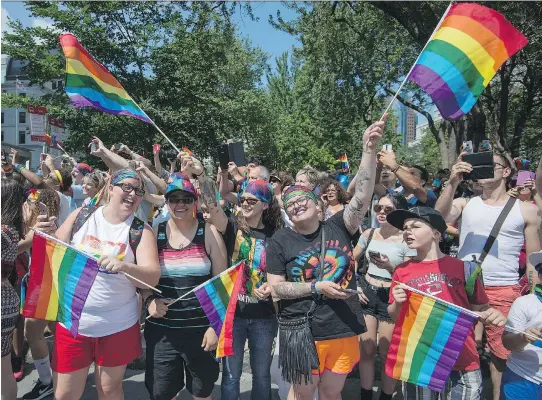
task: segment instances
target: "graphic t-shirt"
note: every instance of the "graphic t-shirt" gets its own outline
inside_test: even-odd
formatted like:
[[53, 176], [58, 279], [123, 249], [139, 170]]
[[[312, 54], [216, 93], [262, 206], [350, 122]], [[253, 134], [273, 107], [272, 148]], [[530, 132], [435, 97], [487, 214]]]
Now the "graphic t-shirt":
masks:
[[[472, 309], [471, 304], [487, 304], [489, 300], [479, 278], [477, 279], [473, 296], [468, 298], [465, 288], [465, 274], [463, 261], [449, 256], [446, 256], [440, 259], [431, 261], [418, 261], [412, 260], [397, 266], [393, 275], [393, 282], [390, 290], [389, 301], [390, 305], [395, 301], [392, 292], [395, 282], [400, 282], [444, 300], [470, 310]], [[455, 371], [469, 371], [481, 368], [474, 337], [474, 327], [467, 337], [465, 345], [454, 367]]]
[[[344, 209], [320, 225], [315, 233], [308, 235], [303, 235], [287, 228], [277, 231], [269, 242], [267, 257], [268, 273], [284, 276], [288, 282], [311, 282], [321, 275], [321, 280], [336, 282], [344, 288], [356, 290], [355, 267], [351, 244], [352, 236], [346, 228], [343, 218]], [[315, 340], [325, 340], [355, 336], [366, 331], [362, 309], [357, 296], [352, 296], [346, 300], [338, 300], [323, 298], [318, 300], [318, 306], [314, 313], [311, 325], [313, 335]], [[296, 319], [306, 315], [312, 305], [312, 295], [308, 297], [290, 300], [280, 300], [279, 305], [281, 317], [285, 319]], [[323, 275], [320, 270], [321, 236], [321, 229], [325, 229], [325, 259]]]
[[260, 300], [253, 294], [253, 290], [264, 284], [267, 280], [266, 274], [267, 270], [266, 253], [268, 240], [272, 236], [274, 232], [271, 228], [267, 227], [260, 229], [252, 228], [250, 233], [245, 233], [239, 229], [233, 221], [229, 219], [224, 237], [227, 250], [228, 256], [232, 261], [232, 265], [245, 260], [246, 269], [242, 278], [244, 280], [239, 292], [236, 312], [236, 316], [249, 319], [262, 318], [269, 318], [275, 314], [271, 296], [265, 300]]

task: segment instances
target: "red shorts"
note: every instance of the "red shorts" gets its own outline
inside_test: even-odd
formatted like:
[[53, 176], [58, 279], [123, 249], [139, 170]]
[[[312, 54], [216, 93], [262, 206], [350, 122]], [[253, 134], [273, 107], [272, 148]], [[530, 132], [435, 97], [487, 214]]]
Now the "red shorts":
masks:
[[[489, 299], [489, 305], [501, 312], [507, 317], [513, 302], [521, 295], [519, 285], [512, 286], [499, 287], [491, 286], [485, 286], [485, 291]], [[502, 334], [505, 328], [492, 325], [486, 325], [485, 327], [487, 338], [487, 342], [490, 352], [502, 359], [506, 359], [511, 352], [505, 348], [502, 342]]]
[[70, 373], [90, 366], [93, 362], [100, 366], [109, 367], [113, 367], [125, 365], [139, 357], [142, 353], [142, 349], [139, 323], [123, 331], [110, 335], [97, 338], [84, 336], [79, 334], [74, 338], [69, 330], [57, 323], [51, 366], [53, 371], [60, 373]]

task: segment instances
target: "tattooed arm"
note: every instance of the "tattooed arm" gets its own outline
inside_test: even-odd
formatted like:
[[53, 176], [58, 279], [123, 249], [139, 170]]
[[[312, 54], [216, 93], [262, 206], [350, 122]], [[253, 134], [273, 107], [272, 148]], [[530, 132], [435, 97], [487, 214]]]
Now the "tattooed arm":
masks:
[[542, 197], [542, 157], [541, 159], [536, 172], [535, 187], [536, 190], [538, 194], [540, 194]]
[[344, 223], [350, 233], [353, 234], [359, 229], [365, 214], [371, 201], [374, 189], [376, 170], [376, 148], [382, 136], [384, 126], [388, 117], [386, 113], [382, 120], [374, 123], [366, 129], [362, 139], [363, 153], [356, 179], [357, 179], [354, 194], [349, 204], [345, 207], [344, 216]]
[[[532, 253], [541, 250], [542, 232], [542, 213], [535, 205], [521, 201], [520, 207], [525, 223], [524, 233], [526, 253], [527, 257]], [[533, 291], [535, 285], [538, 283], [538, 275], [533, 266], [527, 260], [527, 272], [526, 270], [529, 286]]]
[[[267, 273], [268, 282], [271, 287], [272, 295], [275, 299], [283, 299], [281, 300], [294, 299], [312, 296], [311, 283], [299, 282], [287, 282], [284, 276], [271, 274]], [[342, 292], [340, 285], [331, 281], [321, 281], [316, 284], [317, 293], [327, 298], [344, 300], [352, 295], [343, 291]]]

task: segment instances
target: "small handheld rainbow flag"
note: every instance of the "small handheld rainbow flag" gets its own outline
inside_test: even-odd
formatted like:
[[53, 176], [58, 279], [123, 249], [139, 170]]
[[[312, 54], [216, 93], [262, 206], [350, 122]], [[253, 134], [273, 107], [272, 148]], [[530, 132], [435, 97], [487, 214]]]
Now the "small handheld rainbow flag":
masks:
[[454, 120], [469, 112], [476, 103], [479, 97], [504, 62], [527, 44], [527, 39], [501, 14], [489, 8], [476, 4], [462, 3], [451, 6], [438, 30], [428, 43], [419, 58], [408, 79], [418, 84], [430, 96], [444, 118]]
[[472, 312], [423, 293], [408, 287], [408, 301], [403, 307], [394, 328], [385, 367], [385, 372], [389, 377], [441, 392], [444, 388], [463, 347], [466, 339], [478, 316]]
[[191, 156], [194, 156], [194, 153], [189, 149], [187, 148], [189, 147], [183, 146], [182, 147], [182, 151], [186, 153]]
[[48, 235], [35, 230], [32, 246], [32, 252], [30, 272], [28, 279], [28, 284], [23, 300], [22, 313], [24, 317], [60, 322], [76, 337], [78, 332], [79, 322], [82, 310], [99, 268], [96, 260], [91, 258]]
[[219, 358], [233, 355], [233, 325], [238, 296], [242, 281], [241, 277], [245, 267], [245, 263], [241, 262], [209, 280], [194, 290], [196, 297], [200, 303], [219, 339], [215, 357]]
[[349, 169], [349, 164], [348, 159], [346, 153], [345, 153], [337, 159], [335, 160], [341, 163], [341, 169]]
[[94, 107], [104, 112], [116, 115], [124, 115], [139, 119], [148, 123], [153, 122], [142, 109], [137, 105], [118, 81], [104, 66], [97, 62], [87, 50], [82, 46], [74, 35], [67, 33], [58, 37], [66, 59], [66, 75], [65, 90], [75, 107]]

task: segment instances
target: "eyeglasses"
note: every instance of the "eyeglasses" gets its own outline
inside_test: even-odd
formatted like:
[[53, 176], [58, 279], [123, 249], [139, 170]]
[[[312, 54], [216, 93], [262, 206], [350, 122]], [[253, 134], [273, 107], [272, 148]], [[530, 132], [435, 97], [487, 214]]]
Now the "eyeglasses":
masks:
[[291, 211], [297, 207], [303, 207], [307, 206], [308, 202], [310, 199], [309, 197], [305, 196], [302, 197], [292, 202], [291, 202], [286, 205], [286, 209], [287, 211]]
[[196, 200], [192, 197], [182, 197], [180, 198], [170, 198], [166, 201], [168, 201], [168, 204], [180, 204], [189, 205], [194, 203], [195, 201]]
[[373, 209], [375, 213], [379, 213], [383, 210], [386, 215], [394, 211], [394, 208], [390, 206], [386, 206], [378, 205], [378, 204], [374, 206]]
[[499, 166], [503, 168], [503, 169], [508, 168], [508, 167], [502, 164], [498, 163], [494, 163], [494, 170], [496, 166]]
[[253, 206], [259, 201], [258, 199], [250, 198], [241, 197], [239, 201], [240, 205], [242, 205], [246, 202], [248, 205]]
[[137, 188], [130, 184], [124, 183], [120, 183], [112, 186], [120, 187], [124, 193], [129, 193], [133, 191], [134, 191], [135, 195], [141, 197], [145, 194], [145, 190], [140, 188]]

